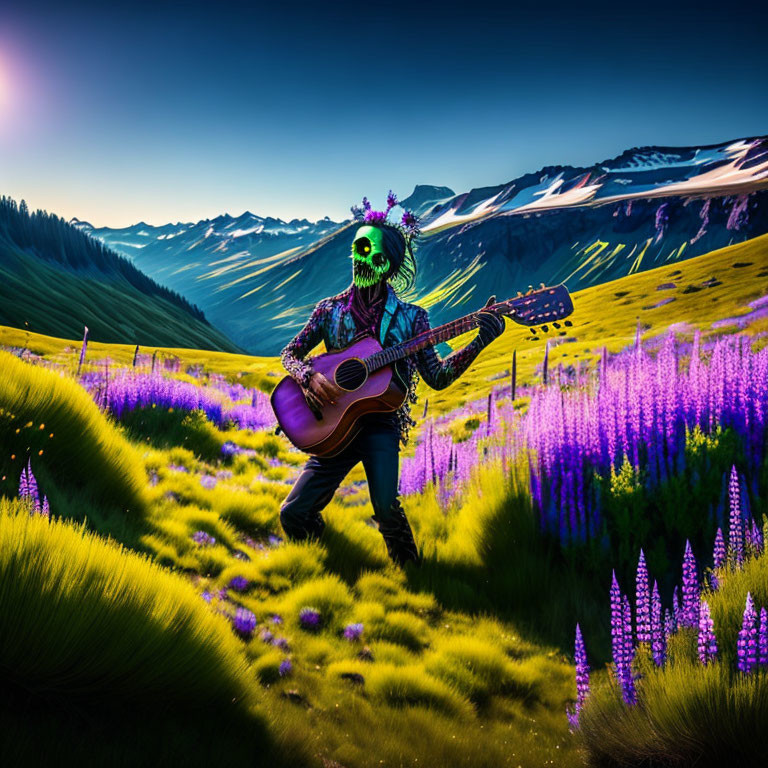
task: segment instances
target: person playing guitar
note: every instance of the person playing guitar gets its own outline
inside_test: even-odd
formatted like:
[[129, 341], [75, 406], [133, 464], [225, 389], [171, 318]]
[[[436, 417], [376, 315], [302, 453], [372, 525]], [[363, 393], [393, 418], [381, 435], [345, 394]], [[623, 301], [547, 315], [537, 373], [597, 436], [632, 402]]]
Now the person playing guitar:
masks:
[[[483, 349], [505, 330], [504, 318], [493, 310], [480, 311], [477, 316], [478, 335], [466, 346], [441, 359], [432, 344], [394, 365], [407, 396], [402, 406], [395, 411], [364, 414], [359, 420], [359, 430], [349, 443], [334, 456], [311, 456], [282, 504], [279, 518], [286, 536], [292, 540], [319, 539], [326, 525], [320, 511], [328, 504], [345, 476], [361, 460], [365, 470], [375, 520], [393, 562], [402, 567], [409, 561], [420, 564], [421, 556], [398, 496], [399, 458], [400, 443], [407, 444], [409, 428], [416, 422], [410, 417], [410, 404], [416, 402], [415, 390], [419, 374], [430, 387], [443, 390], [458, 379]], [[338, 384], [313, 369], [308, 353], [323, 340], [328, 351], [341, 350], [363, 336], [373, 336], [387, 349], [431, 329], [427, 312], [419, 306], [403, 301], [397, 296], [413, 284], [416, 266], [411, 243], [419, 230], [417, 216], [406, 210], [398, 224], [387, 220], [390, 209], [399, 203], [390, 190], [385, 212], [371, 210], [370, 202], [363, 197], [363, 209], [353, 205], [351, 211], [360, 223], [352, 243], [352, 284], [341, 294], [319, 301], [302, 331], [281, 351], [281, 362], [290, 376], [300, 385], [307, 402], [319, 418], [324, 405], [335, 403], [342, 391]], [[495, 302], [492, 296], [486, 307]]]

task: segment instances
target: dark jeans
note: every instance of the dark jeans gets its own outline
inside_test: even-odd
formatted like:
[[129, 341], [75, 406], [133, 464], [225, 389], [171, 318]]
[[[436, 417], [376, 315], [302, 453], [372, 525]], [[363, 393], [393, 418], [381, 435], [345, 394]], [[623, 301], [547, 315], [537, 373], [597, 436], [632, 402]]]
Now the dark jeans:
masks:
[[378, 524], [391, 558], [400, 565], [407, 560], [419, 561], [419, 556], [409, 524], [398, 499], [399, 451], [399, 430], [396, 415], [391, 414], [370, 414], [361, 418], [362, 428], [349, 445], [334, 457], [310, 457], [292, 489], [281, 506], [281, 522], [287, 538], [297, 540], [320, 537], [325, 527], [320, 511], [329, 503], [343, 479], [358, 462], [362, 461], [368, 482], [370, 498], [374, 511], [373, 518]]

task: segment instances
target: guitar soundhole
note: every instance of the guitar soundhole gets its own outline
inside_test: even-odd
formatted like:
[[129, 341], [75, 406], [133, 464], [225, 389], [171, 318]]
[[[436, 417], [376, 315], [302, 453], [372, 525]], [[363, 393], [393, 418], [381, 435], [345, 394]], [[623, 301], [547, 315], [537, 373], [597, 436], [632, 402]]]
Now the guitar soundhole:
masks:
[[368, 374], [367, 368], [361, 360], [355, 358], [343, 361], [336, 369], [335, 374], [335, 381], [338, 386], [348, 391], [352, 391], [358, 389], [366, 381]]

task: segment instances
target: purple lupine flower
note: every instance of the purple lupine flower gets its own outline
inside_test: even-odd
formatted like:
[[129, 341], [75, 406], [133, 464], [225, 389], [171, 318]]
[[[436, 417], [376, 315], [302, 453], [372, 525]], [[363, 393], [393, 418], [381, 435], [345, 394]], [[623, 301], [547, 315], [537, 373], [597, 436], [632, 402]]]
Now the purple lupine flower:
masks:
[[610, 592], [611, 628], [612, 654], [616, 679], [620, 682], [623, 672], [624, 655], [623, 634], [623, 619], [621, 599], [621, 594], [614, 570]]
[[576, 625], [575, 647], [575, 655], [576, 677], [577, 699], [575, 707], [567, 712], [569, 722], [573, 730], [577, 729], [579, 725], [579, 715], [583, 707], [589, 693], [589, 667], [582, 635], [579, 624]]
[[274, 547], [279, 546], [282, 541], [282, 538], [273, 534], [268, 535], [268, 541], [270, 545]]
[[234, 591], [242, 592], [246, 590], [251, 582], [246, 577], [240, 576], [235, 576], [230, 580], [229, 584], [229, 588], [236, 590]]
[[664, 629], [662, 625], [662, 613], [661, 604], [657, 582], [654, 580], [653, 589], [651, 599], [651, 647], [653, 659], [657, 666], [663, 666], [666, 654], [666, 639]]
[[202, 599], [205, 601], [209, 603], [212, 601], [213, 595], [209, 590], [204, 590], [201, 594]]
[[682, 591], [683, 595], [682, 608], [682, 620], [681, 624], [685, 626], [694, 627], [698, 626], [698, 619], [700, 592], [698, 582], [696, 561], [690, 543], [687, 539], [683, 561]]
[[698, 654], [701, 664], [705, 665], [715, 660], [718, 651], [714, 627], [709, 605], [707, 601], [703, 600], [700, 606], [698, 622]]
[[283, 621], [282, 617], [278, 614], [273, 614], [270, 619], [270, 620], [273, 624], [280, 625], [284, 622]]
[[284, 677], [291, 673], [292, 669], [292, 662], [287, 658], [280, 663], [279, 668], [279, 673], [280, 677]]
[[716, 569], [722, 567], [726, 561], [726, 549], [722, 529], [718, 528], [715, 539], [713, 554], [713, 565]]
[[27, 465], [22, 471], [20, 478], [18, 496], [22, 499], [29, 499], [37, 510], [40, 505], [39, 489], [31, 467], [31, 460], [29, 460]]
[[265, 628], [260, 631], [259, 635], [259, 639], [268, 644], [273, 642], [274, 638], [274, 634]]
[[676, 631], [676, 627], [673, 614], [670, 609], [666, 609], [664, 616], [664, 631], [665, 641], [668, 642], [672, 634]]
[[757, 651], [757, 629], [756, 624], [757, 616], [755, 611], [751, 594], [748, 591], [742, 622], [742, 626], [738, 634], [737, 645], [737, 665], [739, 670], [746, 674], [750, 674], [753, 670], [756, 663]]
[[216, 541], [215, 537], [204, 531], [198, 530], [193, 534], [192, 538], [195, 543], [201, 546], [210, 546], [214, 545]]
[[762, 606], [760, 613], [758, 636], [758, 661], [761, 666], [768, 665], [768, 609]]
[[50, 506], [48, 500], [44, 495], [40, 511], [41, 515], [47, 518], [50, 518]]
[[643, 550], [641, 549], [638, 563], [636, 581], [637, 638], [638, 643], [651, 643], [651, 610], [648, 572], [645, 558]]
[[734, 464], [731, 471], [729, 482], [729, 494], [730, 508], [728, 550], [728, 558], [731, 569], [740, 567], [744, 558], [744, 549], [743, 526], [741, 514], [741, 504], [738, 474]]
[[747, 529], [746, 536], [748, 552], [752, 556], [758, 556], [762, 551], [763, 546], [762, 533], [753, 517]]
[[286, 651], [289, 650], [289, 643], [287, 638], [281, 636], [281, 637], [276, 638], [271, 642], [274, 646]]
[[238, 445], [231, 441], [227, 441], [222, 445], [221, 452], [224, 456], [228, 458], [233, 456], [239, 454], [242, 450]]
[[633, 638], [631, 606], [626, 595], [622, 595], [622, 602], [623, 648], [623, 669], [622, 690], [625, 703], [629, 706], [636, 704], [636, 694], [634, 678], [632, 668], [635, 650]]
[[224, 600], [228, 599], [228, 592], [226, 587], [220, 589], [216, 592], [217, 596], [220, 600]]
[[321, 621], [321, 616], [319, 611], [311, 607], [303, 607], [299, 613], [299, 621], [302, 628], [309, 630], [315, 630], [319, 628]]
[[343, 634], [344, 638], [352, 641], [360, 639], [363, 632], [363, 623], [352, 623], [347, 625], [344, 629]]
[[682, 613], [681, 602], [680, 602], [678, 586], [676, 585], [673, 590], [672, 603], [672, 609], [675, 631], [682, 625]]
[[256, 625], [256, 616], [249, 610], [242, 607], [238, 607], [232, 621], [235, 630], [243, 637], [250, 637], [254, 630]]

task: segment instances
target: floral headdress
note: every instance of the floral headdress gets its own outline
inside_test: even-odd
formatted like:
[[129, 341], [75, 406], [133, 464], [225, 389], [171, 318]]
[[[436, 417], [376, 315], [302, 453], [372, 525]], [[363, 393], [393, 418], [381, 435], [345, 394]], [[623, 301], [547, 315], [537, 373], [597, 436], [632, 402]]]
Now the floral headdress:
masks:
[[362, 201], [362, 208], [353, 204], [350, 209], [355, 219], [366, 224], [386, 224], [399, 230], [409, 241], [420, 232], [420, 222], [417, 216], [411, 211], [405, 210], [400, 221], [390, 221], [388, 217], [390, 210], [398, 204], [397, 196], [390, 190], [387, 197], [387, 206], [386, 211], [376, 211], [371, 209], [371, 204], [365, 196]]

